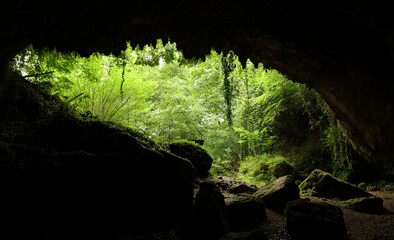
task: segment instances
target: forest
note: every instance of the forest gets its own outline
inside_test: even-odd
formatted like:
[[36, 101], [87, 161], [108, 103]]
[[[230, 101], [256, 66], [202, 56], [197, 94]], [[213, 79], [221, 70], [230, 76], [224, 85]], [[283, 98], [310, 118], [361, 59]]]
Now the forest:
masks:
[[161, 146], [176, 141], [203, 141], [203, 147], [214, 159], [210, 174], [214, 176], [229, 176], [242, 180], [260, 187], [275, 180], [274, 167], [284, 161], [306, 175], [317, 168], [330, 172], [346, 180], [352, 171], [354, 152], [336, 119], [332, 118], [326, 105], [315, 91], [302, 84], [292, 82], [275, 69], [267, 69], [261, 64], [252, 63], [249, 59], [246, 63], [241, 63], [233, 52], [219, 53], [214, 50], [203, 59], [185, 59], [175, 43], [164, 43], [159, 39], [156, 44], [132, 47], [128, 42], [119, 56], [95, 53], [85, 58], [74, 52], [65, 53], [48, 49], [36, 49], [31, 45], [17, 55], [11, 64], [12, 69], [19, 72], [23, 77], [52, 95], [61, 99], [75, 115], [89, 121], [103, 121], [117, 123], [141, 133]]

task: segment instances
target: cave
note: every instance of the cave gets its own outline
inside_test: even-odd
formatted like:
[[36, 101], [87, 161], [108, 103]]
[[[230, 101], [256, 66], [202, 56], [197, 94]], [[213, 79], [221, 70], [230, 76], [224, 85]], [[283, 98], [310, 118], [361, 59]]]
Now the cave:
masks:
[[[218, 51], [234, 51], [244, 63], [248, 58], [269, 68], [277, 69], [293, 81], [304, 83], [316, 90], [329, 106], [331, 114], [339, 120], [347, 136], [356, 149], [374, 166], [380, 170], [381, 174], [391, 172], [394, 162], [394, 126], [393, 122], [394, 84], [392, 83], [394, 75], [394, 18], [388, 1], [363, 2], [347, 0], [343, 1], [328, 0], [316, 2], [312, 1], [266, 1], [259, 3], [248, 1], [196, 1], [128, 1], [84, 3], [77, 1], [59, 1], [48, 5], [44, 2], [20, 3], [9, 3], [1, 9], [6, 9], [8, 14], [2, 16], [0, 33], [2, 40], [0, 55], [0, 110], [5, 112], [7, 108], [7, 96], [14, 88], [13, 82], [6, 76], [8, 62], [30, 42], [39, 48], [55, 48], [61, 51], [76, 51], [83, 55], [88, 55], [96, 51], [117, 54], [124, 46], [126, 41], [130, 41], [132, 45], [152, 43], [159, 38], [172, 40], [176, 42], [186, 58], [202, 58], [213, 48]], [[180, 189], [187, 192], [187, 188], [175, 179], [168, 179], [168, 184], [180, 183], [170, 191], [175, 192]], [[16, 188], [20, 186], [16, 183], [5, 187], [6, 191], [17, 194]], [[8, 171], [3, 177], [3, 183], [17, 179]], [[12, 226], [19, 219], [11, 212], [6, 213]], [[18, 206], [11, 197], [3, 205]], [[78, 129], [92, 135], [96, 129], [88, 130]], [[180, 201], [172, 205], [183, 204], [184, 209], [188, 208], [184, 202]], [[77, 155], [88, 162], [89, 156]], [[127, 208], [127, 204], [122, 200], [120, 206]], [[110, 188], [103, 181], [104, 189]], [[145, 193], [150, 192], [143, 189], [137, 189]], [[123, 137], [110, 135], [116, 139]], [[161, 176], [160, 170], [156, 170], [157, 174]], [[19, 146], [19, 150], [23, 151], [23, 146]], [[94, 173], [89, 177], [98, 177]], [[117, 223], [121, 225], [121, 217]], [[157, 222], [165, 222], [162, 218]], [[134, 204], [141, 204], [138, 200]], [[43, 236], [49, 238], [54, 236]]]

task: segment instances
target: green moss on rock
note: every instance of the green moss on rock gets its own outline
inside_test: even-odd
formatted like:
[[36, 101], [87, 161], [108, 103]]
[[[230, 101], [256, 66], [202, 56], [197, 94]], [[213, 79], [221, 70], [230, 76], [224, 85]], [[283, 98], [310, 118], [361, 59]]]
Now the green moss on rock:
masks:
[[183, 158], [187, 159], [192, 163], [196, 170], [197, 177], [207, 177], [213, 161], [212, 157], [208, 154], [206, 150], [199, 145], [188, 141], [182, 141], [180, 142], [174, 142], [169, 144], [169, 148], [172, 153]]
[[371, 196], [371, 197], [358, 198], [345, 201], [341, 202], [341, 206], [348, 209], [354, 210], [359, 212], [370, 213], [375, 213], [382, 212], [383, 210], [383, 200], [380, 198], [375, 196]]
[[261, 188], [253, 195], [257, 197], [262, 201], [263, 201], [266, 207], [280, 212], [284, 212], [283, 211], [287, 203], [294, 200], [299, 199], [299, 190], [296, 184], [294, 179], [290, 176], [284, 176], [279, 178], [272, 183]]
[[318, 169], [315, 169], [299, 186], [301, 193], [302, 194], [330, 198], [335, 198], [335, 197], [346, 200], [347, 199], [363, 197], [368, 197], [372, 195], [368, 193], [354, 185], [331, 175], [331, 174]]

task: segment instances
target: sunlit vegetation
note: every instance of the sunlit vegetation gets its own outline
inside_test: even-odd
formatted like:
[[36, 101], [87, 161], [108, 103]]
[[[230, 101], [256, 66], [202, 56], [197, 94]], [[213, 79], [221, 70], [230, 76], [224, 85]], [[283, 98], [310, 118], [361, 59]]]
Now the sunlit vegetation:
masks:
[[233, 52], [226, 54], [213, 51], [203, 59], [185, 59], [174, 43], [163, 44], [159, 39], [155, 46], [151, 45], [132, 47], [129, 43], [119, 56], [96, 53], [84, 58], [76, 53], [66, 53], [46, 49], [38, 50], [30, 46], [14, 58], [12, 67], [28, 80], [39, 85], [51, 94], [57, 96], [71, 108], [77, 116], [89, 120], [111, 121], [131, 128], [142, 133], [151, 139], [161, 144], [183, 139], [192, 140], [204, 140], [204, 146], [215, 160], [210, 174], [217, 175], [231, 175], [260, 186], [275, 179], [269, 172], [278, 162], [285, 161], [294, 166], [299, 170], [308, 172], [318, 168], [340, 175], [351, 169], [350, 147], [336, 121], [330, 117], [324, 103], [315, 91], [301, 84], [292, 82], [276, 70], [264, 68], [261, 64], [257, 65], [248, 60], [244, 67]]

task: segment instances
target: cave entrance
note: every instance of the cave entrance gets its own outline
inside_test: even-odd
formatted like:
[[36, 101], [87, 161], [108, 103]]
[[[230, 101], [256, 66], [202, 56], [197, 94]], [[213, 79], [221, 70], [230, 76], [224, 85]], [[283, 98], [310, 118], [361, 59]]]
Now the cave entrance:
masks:
[[210, 154], [214, 160], [210, 172], [214, 176], [229, 176], [240, 179], [260, 187], [289, 172], [282, 172], [276, 166], [286, 165], [286, 171], [296, 170], [307, 173], [317, 168], [332, 172], [341, 177], [346, 177], [352, 166], [352, 150], [337, 122], [329, 114], [325, 104], [316, 92], [304, 85], [293, 82], [276, 70], [264, 68], [262, 64], [257, 65], [248, 60], [243, 65], [232, 51], [226, 54], [213, 51], [203, 59], [185, 59], [174, 43], [169, 42], [165, 43], [160, 39], [154, 44], [133, 47], [128, 43], [119, 56], [96, 53], [84, 58], [77, 53], [64, 53], [54, 50], [38, 50], [30, 45], [13, 59], [12, 68], [30, 81], [38, 84], [52, 95], [59, 97], [78, 116], [85, 119], [114, 122], [141, 132], [150, 139], [162, 145], [175, 141], [191, 140], [201, 144]]

